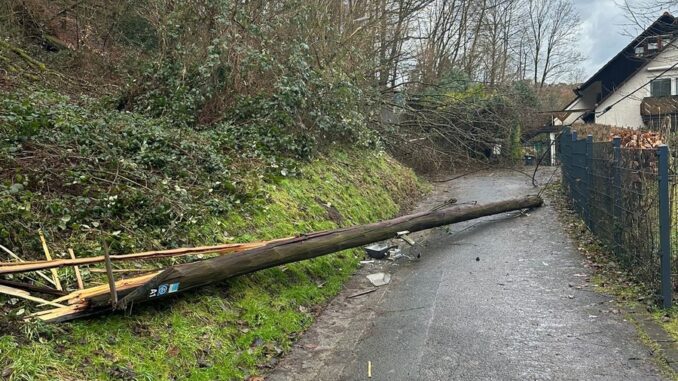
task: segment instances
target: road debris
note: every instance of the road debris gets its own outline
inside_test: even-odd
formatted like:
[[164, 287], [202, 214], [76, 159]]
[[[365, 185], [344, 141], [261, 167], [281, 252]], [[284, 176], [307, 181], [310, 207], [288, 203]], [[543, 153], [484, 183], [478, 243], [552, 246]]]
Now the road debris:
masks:
[[371, 288], [373, 289], [370, 289], [358, 292], [351, 295], [347, 296], [347, 298], [353, 298], [365, 295], [373, 292], [377, 290], [376, 288]]
[[402, 252], [399, 248], [392, 250], [392, 251], [388, 259], [392, 261], [395, 261], [400, 258], [404, 257], [412, 259], [410, 257], [402, 253]]
[[407, 235], [411, 232], [406, 230], [404, 231], [397, 232], [397, 236], [401, 239], [407, 243], [411, 246], [414, 246], [416, 243], [412, 238]]
[[383, 259], [389, 255], [390, 250], [394, 249], [398, 247], [397, 245], [373, 244], [371, 245], [363, 247], [365, 251], [368, 256], [375, 259]]
[[379, 272], [381, 273], [376, 273], [367, 275], [368, 280], [376, 287], [379, 287], [387, 284], [390, 283], [391, 275], [388, 273]]

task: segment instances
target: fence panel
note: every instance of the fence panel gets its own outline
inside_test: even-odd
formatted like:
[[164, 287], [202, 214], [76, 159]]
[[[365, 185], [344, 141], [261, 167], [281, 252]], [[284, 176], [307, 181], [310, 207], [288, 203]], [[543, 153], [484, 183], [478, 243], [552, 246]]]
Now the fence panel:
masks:
[[670, 306], [672, 285], [671, 276], [671, 240], [676, 238], [676, 232], [670, 228], [670, 210], [674, 209], [669, 196], [669, 152], [666, 146], [655, 149], [640, 149], [622, 148], [620, 139], [615, 139], [611, 142], [593, 142], [591, 135], [585, 139], [578, 139], [577, 134], [566, 129], [560, 137], [561, 165], [564, 192], [571, 202], [573, 208], [585, 222], [588, 228], [608, 247], [615, 253], [619, 263], [632, 273], [637, 279], [653, 289], [661, 290], [665, 306]]

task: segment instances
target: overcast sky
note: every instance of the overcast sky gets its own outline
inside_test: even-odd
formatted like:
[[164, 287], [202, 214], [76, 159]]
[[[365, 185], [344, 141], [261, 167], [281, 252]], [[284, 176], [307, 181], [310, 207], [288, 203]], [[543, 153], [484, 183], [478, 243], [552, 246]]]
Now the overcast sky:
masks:
[[626, 46], [632, 38], [623, 34], [625, 21], [623, 11], [615, 4], [614, 0], [574, 0], [582, 21], [582, 25], [580, 44], [580, 50], [587, 59], [582, 66], [584, 71], [585, 79], [596, 72], [603, 65]]

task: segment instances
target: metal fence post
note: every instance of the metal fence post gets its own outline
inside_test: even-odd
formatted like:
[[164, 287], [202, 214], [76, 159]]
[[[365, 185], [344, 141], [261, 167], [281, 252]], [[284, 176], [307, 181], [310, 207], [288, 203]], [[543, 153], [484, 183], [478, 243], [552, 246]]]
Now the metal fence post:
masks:
[[622, 201], [621, 190], [621, 170], [620, 170], [622, 162], [621, 153], [621, 136], [615, 136], [612, 143], [613, 145], [613, 204], [613, 238], [615, 246], [615, 251], [621, 246], [622, 232], [622, 210], [621, 205]]
[[562, 190], [565, 194], [569, 196], [568, 171], [567, 164], [568, 166], [568, 161], [569, 149], [568, 144], [570, 137], [569, 128], [565, 127], [558, 138], [559, 142], [560, 152], [560, 164], [562, 180]]
[[671, 254], [670, 217], [669, 178], [669, 150], [667, 145], [660, 145], [657, 151], [659, 161], [658, 166], [659, 206], [660, 253], [661, 255], [661, 291], [663, 302], [663, 308], [669, 308], [672, 304]]
[[585, 165], [586, 175], [584, 185], [585, 187], [583, 192], [585, 200], [584, 203], [584, 215], [586, 224], [593, 233], [594, 230], [592, 220], [591, 209], [591, 195], [592, 179], [593, 175], [592, 172], [593, 156], [592, 152], [593, 146], [593, 137], [590, 133], [586, 138]]
[[577, 138], [577, 132], [570, 130], [570, 141], [568, 144], [569, 152], [568, 157], [569, 161], [568, 166], [568, 175], [569, 179], [568, 186], [568, 193], [570, 200], [574, 207], [575, 211], [579, 212], [578, 207], [576, 195], [576, 190], [577, 184], [574, 178], [575, 174], [574, 162], [575, 158], [574, 149], [576, 144]]

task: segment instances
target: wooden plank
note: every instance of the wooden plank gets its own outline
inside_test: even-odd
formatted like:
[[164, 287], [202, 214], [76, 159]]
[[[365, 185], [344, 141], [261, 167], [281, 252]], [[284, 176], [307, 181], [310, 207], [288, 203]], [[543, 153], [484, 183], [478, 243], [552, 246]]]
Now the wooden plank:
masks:
[[[0, 249], [1, 249], [17, 260], [18, 262], [25, 263], [26, 261], [21, 258], [14, 253], [3, 245], [0, 245]], [[56, 286], [55, 282], [41, 271], [37, 271], [36, 273], [51, 284], [55, 286]]]
[[24, 299], [35, 302], [49, 305], [61, 308], [61, 307], [65, 307], [64, 305], [50, 301], [40, 298], [32, 296], [29, 292], [22, 290], [3, 285], [0, 285], [0, 293]]
[[[84, 289], [84, 285], [80, 271], [79, 266], [75, 265], [76, 266], [73, 266], [75, 274], [78, 287], [80, 290]], [[74, 252], [72, 248], [68, 248], [69, 256], [70, 254], [71, 259], [76, 259]]]
[[[247, 243], [239, 243], [197, 247], [189, 248], [183, 248], [118, 255], [110, 255], [110, 259], [114, 262], [118, 261], [152, 259], [157, 259], [180, 256], [213, 254], [222, 255], [251, 249], [263, 246], [268, 243], [279, 241], [284, 239], [277, 240]], [[86, 257], [81, 257], [74, 259], [62, 259], [43, 261], [25, 261], [21, 263], [0, 263], [0, 274], [7, 274], [49, 269], [67, 266], [79, 266], [99, 263], [103, 263], [106, 259], [102, 256]]]
[[[158, 271], [158, 269], [112, 269], [113, 274], [114, 273], [146, 273], [151, 272]], [[89, 272], [94, 273], [105, 273], [108, 271], [105, 269], [93, 268], [89, 268]]]
[[[44, 253], [47, 260], [50, 261], [52, 260], [43, 232], [39, 229], [39, 235]], [[58, 272], [57, 272], [56, 268], [52, 268], [51, 271], [55, 286], [57, 290], [61, 290], [63, 289], [58, 276]]]

